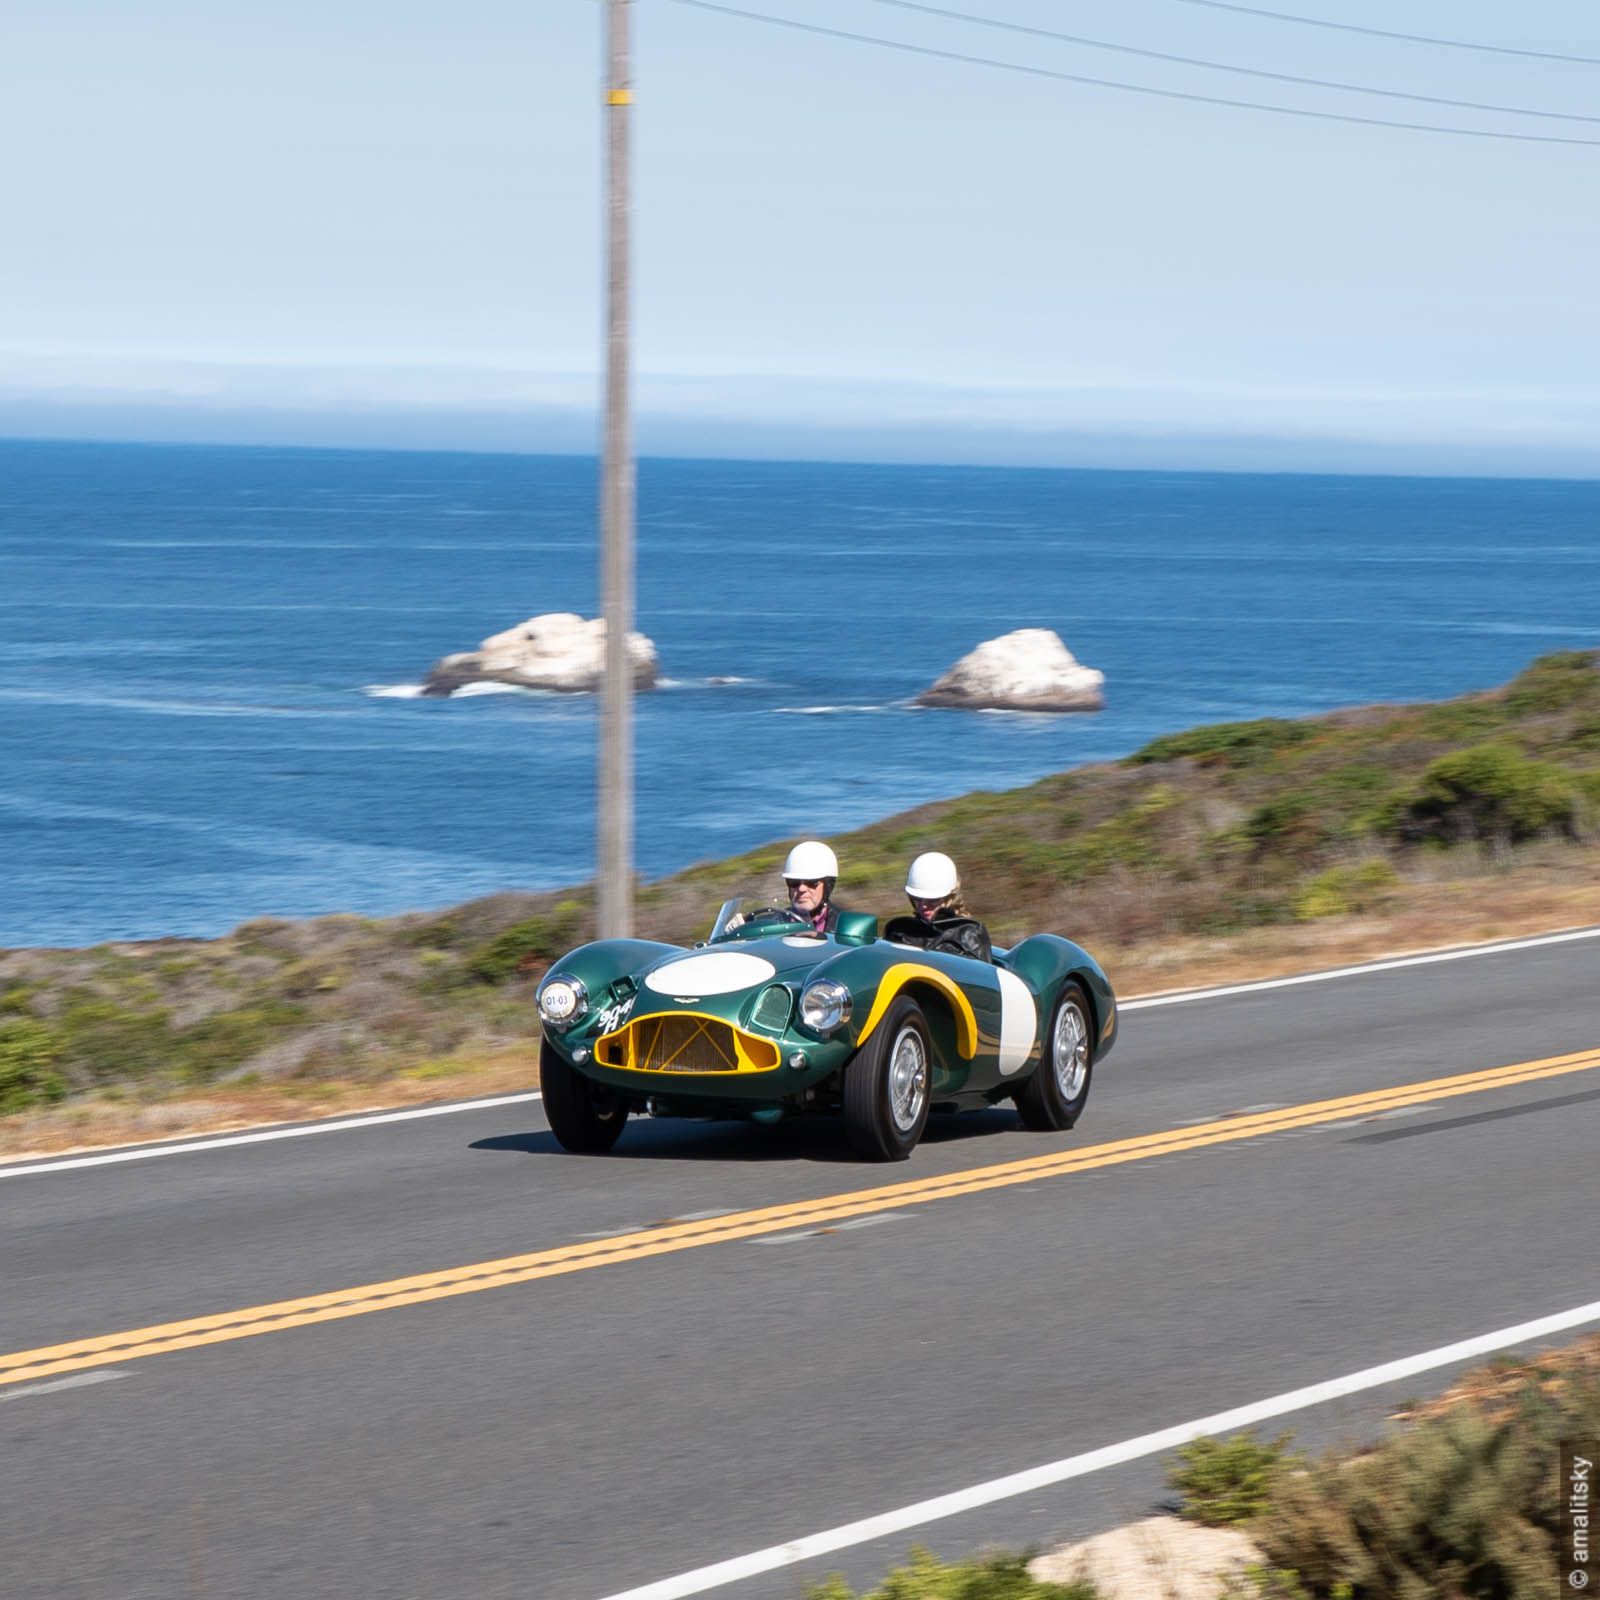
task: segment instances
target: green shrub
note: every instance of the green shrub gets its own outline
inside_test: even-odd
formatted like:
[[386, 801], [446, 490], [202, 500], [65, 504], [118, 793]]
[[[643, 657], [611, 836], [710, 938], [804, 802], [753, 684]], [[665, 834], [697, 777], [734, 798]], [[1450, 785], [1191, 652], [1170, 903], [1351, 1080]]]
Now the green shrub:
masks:
[[1508, 685], [1505, 695], [1506, 708], [1516, 717], [1560, 711], [1594, 697], [1600, 688], [1600, 676], [1596, 672], [1596, 656], [1591, 651], [1555, 653], [1538, 658]]
[[1126, 759], [1128, 764], [1135, 765], [1191, 758], [1202, 764], [1240, 768], [1260, 764], [1282, 750], [1313, 738], [1316, 730], [1302, 723], [1277, 719], [1261, 719], [1241, 722], [1209, 725], [1157, 738]]
[[152, 1076], [163, 1070], [170, 1062], [172, 1039], [165, 1008], [132, 1009], [109, 999], [87, 999], [68, 1006], [56, 1020], [55, 1029], [59, 1045], [59, 1063], [73, 1083]]
[[1179, 1492], [1183, 1517], [1208, 1526], [1224, 1526], [1248, 1520], [1264, 1510], [1275, 1475], [1282, 1469], [1297, 1466], [1300, 1459], [1287, 1451], [1293, 1436], [1287, 1432], [1269, 1443], [1262, 1443], [1249, 1433], [1237, 1433], [1225, 1441], [1203, 1436], [1179, 1448], [1176, 1454], [1180, 1465], [1167, 1468], [1168, 1483]]
[[[1054, 1583], [1033, 1578], [1028, 1572], [1029, 1554], [995, 1553], [951, 1565], [943, 1564], [922, 1548], [912, 1549], [907, 1565], [894, 1569], [880, 1585], [864, 1593], [859, 1600], [1098, 1600], [1096, 1588], [1090, 1582]], [[855, 1593], [842, 1577], [835, 1574], [822, 1582], [806, 1585], [806, 1600], [855, 1600]]]
[[237, 1066], [268, 1047], [305, 1018], [305, 1008], [287, 1001], [273, 1000], [254, 1006], [217, 1014], [173, 1036], [169, 1066], [181, 1076], [189, 1081], [206, 1081]]
[[1379, 904], [1387, 891], [1399, 882], [1398, 875], [1386, 861], [1374, 859], [1362, 863], [1335, 867], [1315, 876], [1296, 893], [1292, 903], [1295, 917], [1300, 920], [1313, 920], [1322, 917], [1366, 912]]
[[1560, 1497], [1556, 1492], [1560, 1441], [1600, 1435], [1600, 1383], [1591, 1370], [1554, 1386], [1530, 1372], [1508, 1402], [1458, 1404], [1393, 1436], [1365, 1456], [1325, 1458], [1305, 1472], [1274, 1479], [1270, 1506], [1250, 1529], [1269, 1565], [1295, 1573], [1306, 1600], [1332, 1600], [1341, 1595], [1409, 1600], [1541, 1600], [1553, 1593], [1558, 1567]]
[[1325, 811], [1310, 793], [1296, 790], [1274, 797], [1254, 809], [1244, 821], [1240, 829], [1258, 855], [1270, 853], [1299, 857], [1312, 853], [1326, 843], [1332, 831]]
[[[1239, 1575], [1226, 1578], [1218, 1600], [1315, 1600], [1301, 1582], [1300, 1575], [1291, 1569], [1269, 1567], [1259, 1564], [1251, 1564]], [[1345, 1583], [1335, 1587], [1329, 1600], [1354, 1600], [1353, 1590]]]
[[550, 915], [536, 917], [514, 924], [470, 953], [465, 962], [465, 971], [481, 984], [498, 985], [535, 966], [549, 961], [566, 952], [573, 944], [578, 925], [578, 909], [575, 902], [561, 902]]
[[49, 1028], [35, 1019], [24, 1017], [10, 1017], [0, 1020], [0, 1113], [19, 1111], [33, 1105], [58, 1101], [66, 1095], [67, 1085], [55, 1068], [57, 1044]]
[[1416, 730], [1423, 738], [1454, 743], [1485, 740], [1505, 725], [1505, 711], [1502, 705], [1492, 700], [1470, 699], [1448, 702], [1426, 708], [1416, 716]]
[[1398, 798], [1389, 815], [1396, 832], [1406, 842], [1433, 841], [1451, 844], [1475, 840], [1493, 844], [1513, 843], [1551, 833], [1576, 836], [1581, 797], [1571, 775], [1549, 764], [1530, 760], [1510, 743], [1492, 742], [1446, 755], [1431, 763], [1410, 795]]

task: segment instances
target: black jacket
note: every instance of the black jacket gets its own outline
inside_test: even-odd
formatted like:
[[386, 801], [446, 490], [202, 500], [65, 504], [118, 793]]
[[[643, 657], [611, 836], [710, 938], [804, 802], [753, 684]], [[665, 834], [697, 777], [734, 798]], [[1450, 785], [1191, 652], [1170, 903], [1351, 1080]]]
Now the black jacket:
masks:
[[993, 960], [990, 936], [982, 923], [973, 918], [945, 911], [936, 914], [931, 924], [911, 915], [896, 917], [887, 924], [882, 937], [890, 941], [945, 953], [961, 955], [986, 962]]

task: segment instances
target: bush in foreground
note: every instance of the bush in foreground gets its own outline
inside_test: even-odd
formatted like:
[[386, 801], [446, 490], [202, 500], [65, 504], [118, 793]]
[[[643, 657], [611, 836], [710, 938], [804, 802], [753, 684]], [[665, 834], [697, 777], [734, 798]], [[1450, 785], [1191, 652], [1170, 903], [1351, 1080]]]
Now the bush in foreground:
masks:
[[1238, 1433], [1225, 1440], [1203, 1437], [1177, 1449], [1178, 1465], [1167, 1468], [1168, 1483], [1179, 1492], [1183, 1517], [1213, 1528], [1245, 1522], [1265, 1509], [1276, 1473], [1300, 1465], [1300, 1458], [1287, 1452], [1293, 1436], [1289, 1432], [1266, 1444], [1247, 1433]]
[[1587, 1341], [1582, 1347], [1513, 1372], [1490, 1368], [1468, 1380], [1464, 1396], [1361, 1455], [1327, 1456], [1306, 1471], [1275, 1477], [1266, 1509], [1249, 1530], [1266, 1556], [1266, 1566], [1238, 1593], [1276, 1600], [1547, 1600], [1558, 1572], [1560, 1498], [1557, 1487], [1560, 1441], [1600, 1435], [1600, 1342]]
[[[1094, 1585], [1080, 1581], [1064, 1584], [1035, 1579], [1027, 1571], [1030, 1554], [997, 1553], [950, 1565], [944, 1565], [923, 1548], [913, 1548], [907, 1564], [892, 1571], [880, 1585], [863, 1594], [859, 1600], [1099, 1600]], [[855, 1593], [841, 1576], [835, 1575], [806, 1589], [807, 1600], [856, 1600]]]

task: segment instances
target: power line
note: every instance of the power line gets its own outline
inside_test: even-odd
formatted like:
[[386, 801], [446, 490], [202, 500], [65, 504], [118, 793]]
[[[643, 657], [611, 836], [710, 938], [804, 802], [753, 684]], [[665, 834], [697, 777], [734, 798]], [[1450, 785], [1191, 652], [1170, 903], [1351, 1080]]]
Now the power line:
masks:
[[1306, 119], [1488, 139], [1600, 148], [1600, 140], [1424, 124], [1241, 100], [1116, 81], [979, 56], [808, 23], [790, 18], [745, 10], [710, 0], [672, 0], [672, 3], [812, 34], [880, 47], [929, 58], [981, 66], [1056, 81], [1062, 81], [1187, 102], [1261, 111]]
[[1396, 32], [1353, 24], [1295, 15], [1233, 3], [1229, 0], [1179, 0], [1183, 3], [1279, 21], [1408, 42], [1518, 57], [1600, 66], [1600, 59], [1572, 54], [1531, 50]]
[[917, 0], [871, 0], [877, 4], [936, 17], [965, 22], [1016, 33], [1145, 58], [1298, 85], [1360, 93], [1439, 106], [1548, 119], [1600, 124], [1600, 117], [1477, 102], [1385, 89], [1234, 65], [1084, 37], [922, 3]]

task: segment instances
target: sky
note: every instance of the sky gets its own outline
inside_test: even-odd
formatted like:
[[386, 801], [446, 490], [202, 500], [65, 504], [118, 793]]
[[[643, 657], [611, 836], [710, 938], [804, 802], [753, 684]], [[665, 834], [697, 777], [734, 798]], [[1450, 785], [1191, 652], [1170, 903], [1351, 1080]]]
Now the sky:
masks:
[[[641, 453], [1278, 470], [1600, 474], [1600, 67], [1377, 38], [1175, 0], [951, 0], [976, 16], [1264, 71], [1591, 118], [1543, 119], [1316, 88], [1095, 49], [866, 0], [742, 0], [742, 9], [1058, 73], [1348, 115], [1593, 141], [1591, 146], [1448, 136], [1162, 98], [809, 34], [666, 0], [635, 0], [636, 352]], [[0, 254], [0, 435], [591, 451], [601, 350], [601, 28], [599, 0], [315, 0], [58, 1], [11, 11], [0, 81], [6, 247]], [[1600, 60], [1600, 8], [1587, 0], [1275, 0], [1287, 14]]]

